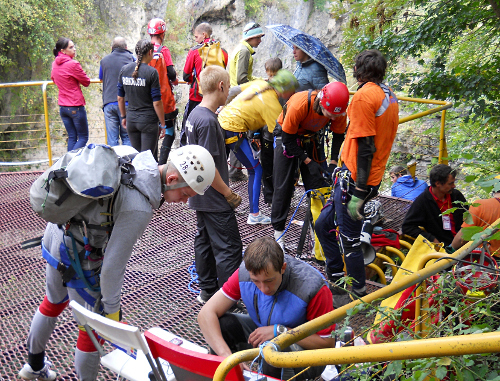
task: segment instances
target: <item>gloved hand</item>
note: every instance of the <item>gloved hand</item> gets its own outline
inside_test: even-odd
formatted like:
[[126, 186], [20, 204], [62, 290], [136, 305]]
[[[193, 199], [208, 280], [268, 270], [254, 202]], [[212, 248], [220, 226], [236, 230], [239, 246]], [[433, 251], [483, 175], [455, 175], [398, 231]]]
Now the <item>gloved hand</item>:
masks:
[[234, 210], [241, 204], [242, 200], [242, 198], [237, 194], [232, 191], [231, 190], [231, 194], [227, 196], [225, 196], [226, 201], [227, 201], [233, 210]]
[[354, 220], [360, 220], [364, 218], [364, 214], [362, 209], [363, 207], [364, 201], [368, 193], [367, 191], [360, 190], [355, 188], [351, 197], [351, 200], [348, 202], [347, 209], [349, 216]]
[[316, 162], [313, 160], [311, 160], [307, 165], [307, 167], [311, 176], [318, 177], [323, 177], [323, 169], [320, 164]]

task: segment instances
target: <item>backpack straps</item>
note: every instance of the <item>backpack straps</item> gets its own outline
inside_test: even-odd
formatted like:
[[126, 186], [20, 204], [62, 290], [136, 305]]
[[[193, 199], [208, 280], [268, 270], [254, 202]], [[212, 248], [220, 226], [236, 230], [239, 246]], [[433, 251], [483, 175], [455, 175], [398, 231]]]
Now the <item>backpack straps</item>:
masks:
[[202, 58], [202, 63], [203, 61], [202, 68], [203, 70], [206, 66], [206, 62], [207, 63], [209, 57], [209, 53], [212, 47], [211, 44], [207, 43], [204, 45], [208, 47], [208, 48], [205, 55], [205, 58]]
[[122, 172], [121, 177], [120, 183], [130, 188], [133, 188], [133, 180], [136, 174], [135, 167], [131, 164], [137, 153], [134, 153], [119, 158], [119, 164]]
[[[48, 175], [45, 188], [47, 192], [47, 195], [50, 191], [50, 186], [53, 180], [58, 181], [59, 181], [64, 179], [68, 177], [68, 173], [66, 169], [65, 168], [61, 168], [50, 172]], [[62, 195], [55, 201], [55, 205], [60, 206], [61, 206], [64, 201], [73, 193], [71, 189], [68, 187]]]

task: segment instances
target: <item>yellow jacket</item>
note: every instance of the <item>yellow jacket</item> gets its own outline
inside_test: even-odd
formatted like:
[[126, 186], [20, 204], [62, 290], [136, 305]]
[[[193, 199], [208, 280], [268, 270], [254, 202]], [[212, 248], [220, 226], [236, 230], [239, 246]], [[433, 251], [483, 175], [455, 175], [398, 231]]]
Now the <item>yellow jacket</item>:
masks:
[[[261, 93], [259, 92], [270, 85], [264, 80], [255, 80], [244, 86], [245, 88], [237, 97], [224, 107], [218, 117], [219, 123], [224, 130], [236, 132], [246, 132], [250, 130], [257, 130], [267, 125], [271, 134], [276, 124], [276, 120], [282, 111], [282, 107], [278, 100], [278, 96], [275, 90], [271, 88]], [[255, 95], [250, 99], [246, 100], [250, 95]]]
[[255, 52], [254, 50], [246, 41], [242, 40], [233, 51], [229, 60], [229, 66], [230, 82], [231, 86], [236, 86], [257, 79], [259, 79], [252, 76], [253, 70], [253, 55]]

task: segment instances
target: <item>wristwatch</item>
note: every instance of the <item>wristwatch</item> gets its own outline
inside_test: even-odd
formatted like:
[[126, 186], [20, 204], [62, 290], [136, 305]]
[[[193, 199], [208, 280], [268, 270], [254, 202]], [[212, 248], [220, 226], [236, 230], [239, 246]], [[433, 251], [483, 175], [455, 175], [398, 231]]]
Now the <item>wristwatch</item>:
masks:
[[119, 117], [123, 120], [124, 119], [126, 119], [126, 115], [124, 116]]
[[277, 332], [280, 334], [286, 333], [287, 331], [287, 327], [283, 325], [279, 324], [278, 324], [277, 328]]

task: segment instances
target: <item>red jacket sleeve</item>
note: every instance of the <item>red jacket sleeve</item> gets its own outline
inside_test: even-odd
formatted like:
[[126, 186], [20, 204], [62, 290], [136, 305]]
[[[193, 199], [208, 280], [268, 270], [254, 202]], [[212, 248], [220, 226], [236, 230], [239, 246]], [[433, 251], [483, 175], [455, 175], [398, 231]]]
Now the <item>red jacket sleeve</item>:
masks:
[[195, 67], [195, 56], [199, 53], [195, 50], [191, 49], [188, 53], [187, 58], [186, 56], [186, 61], [183, 72], [183, 78], [186, 82], [191, 83], [192, 83], [194, 79], [193, 76], [193, 70]]
[[166, 46], [162, 46], [161, 52], [163, 55], [166, 67], [171, 66], [173, 66], [173, 63], [169, 49]]
[[72, 75], [77, 79], [79, 83], [85, 87], [88, 87], [90, 83], [90, 80], [78, 61], [74, 61], [73, 70]]

